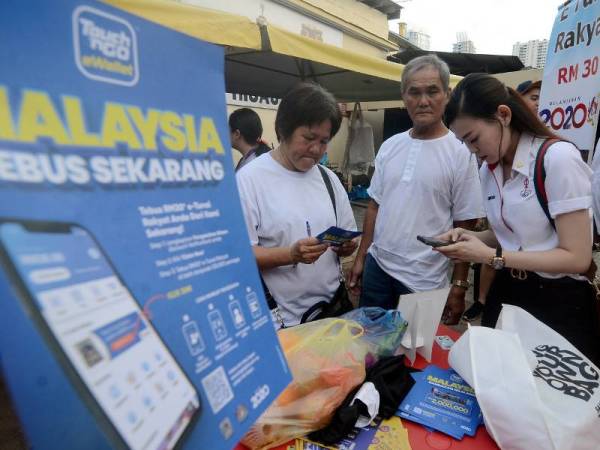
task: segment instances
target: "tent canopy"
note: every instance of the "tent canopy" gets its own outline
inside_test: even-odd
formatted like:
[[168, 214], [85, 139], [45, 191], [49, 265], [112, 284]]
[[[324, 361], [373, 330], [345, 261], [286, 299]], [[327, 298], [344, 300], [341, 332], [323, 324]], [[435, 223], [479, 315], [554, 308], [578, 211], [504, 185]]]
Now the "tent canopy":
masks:
[[480, 72], [492, 74], [520, 70], [524, 67], [518, 56], [504, 55], [475, 54], [463, 53], [445, 52], [418, 50], [408, 50], [390, 56], [388, 60], [404, 64], [416, 57], [428, 54], [435, 54], [447, 63], [450, 69], [451, 73], [464, 76], [474, 72]]
[[302, 80], [313, 80], [330, 91], [341, 101], [354, 101], [396, 99], [400, 97], [400, 79], [403, 66], [322, 43], [306, 37], [300, 36], [271, 25], [259, 26], [263, 39], [262, 50], [254, 51], [228, 49], [226, 56], [226, 82], [228, 91], [282, 97], [293, 85]]
[[103, 0], [108, 4], [153, 22], [175, 30], [201, 40], [225, 46], [235, 46], [259, 50], [261, 46], [260, 32], [256, 24], [245, 17], [209, 9], [196, 7], [168, 0]]
[[[282, 97], [293, 85], [302, 80], [312, 80], [322, 85], [330, 91], [341, 101], [364, 101], [395, 100], [400, 98], [400, 81], [403, 65], [364, 55], [298, 35], [272, 25], [258, 25], [245, 17], [164, 0], [105, 0], [109, 4], [154, 22], [205, 41], [225, 46], [225, 70], [226, 88], [228, 92], [277, 97]], [[451, 81], [454, 85], [461, 78], [453, 76]]]

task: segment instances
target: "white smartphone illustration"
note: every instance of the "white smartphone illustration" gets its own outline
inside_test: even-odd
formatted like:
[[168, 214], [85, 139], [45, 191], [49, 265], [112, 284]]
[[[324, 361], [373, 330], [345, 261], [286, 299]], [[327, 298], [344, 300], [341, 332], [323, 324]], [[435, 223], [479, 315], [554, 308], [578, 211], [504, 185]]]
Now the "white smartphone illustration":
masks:
[[76, 224], [0, 219], [0, 259], [26, 311], [36, 324], [56, 358], [82, 398], [111, 440], [114, 447], [153, 450], [179, 448], [200, 412], [200, 400], [196, 390], [142, 310], [100, 246], [88, 231]]

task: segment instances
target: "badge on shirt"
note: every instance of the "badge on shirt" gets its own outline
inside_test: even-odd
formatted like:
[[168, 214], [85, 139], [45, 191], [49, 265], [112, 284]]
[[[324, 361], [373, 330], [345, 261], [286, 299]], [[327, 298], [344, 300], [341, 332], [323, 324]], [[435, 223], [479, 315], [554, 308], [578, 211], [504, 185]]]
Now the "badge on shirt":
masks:
[[527, 178], [525, 178], [523, 182], [524, 187], [520, 194], [522, 198], [528, 198], [532, 193], [532, 191], [529, 187], [530, 180]]

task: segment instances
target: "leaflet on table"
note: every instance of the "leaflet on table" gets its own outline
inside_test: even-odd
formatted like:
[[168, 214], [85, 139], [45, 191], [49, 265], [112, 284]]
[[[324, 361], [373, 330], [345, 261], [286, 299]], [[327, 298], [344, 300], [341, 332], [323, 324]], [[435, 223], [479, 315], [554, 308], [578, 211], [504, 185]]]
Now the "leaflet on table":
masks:
[[380, 417], [376, 417], [369, 425], [363, 428], [354, 428], [346, 437], [336, 444], [332, 445], [326, 445], [306, 439], [308, 438], [299, 439], [301, 446], [295, 450], [368, 450], [379, 428], [380, 424], [385, 423]]
[[[427, 397], [427, 403], [433, 404], [432, 409], [440, 408], [443, 415], [440, 421], [433, 421], [433, 425], [438, 427], [439, 431], [444, 431], [444, 426], [451, 425], [451, 432], [457, 428], [460, 430], [461, 438], [463, 433], [474, 437], [477, 428], [482, 422], [482, 415], [472, 389], [451, 369], [445, 370], [440, 369], [434, 366], [431, 371], [425, 374], [414, 374], [414, 378], [421, 375], [423, 383], [428, 383], [433, 386], [432, 391]], [[432, 420], [425, 420], [431, 425]]]
[[397, 414], [402, 417], [419, 423], [450, 435], [461, 440], [464, 434], [474, 436], [477, 428], [482, 421], [482, 415], [473, 390], [452, 369], [444, 370], [430, 364], [423, 372], [411, 374], [415, 380], [415, 384], [401, 404]]
[[87, 1], [39, 2], [0, 2], [0, 282], [0, 362], [29, 443], [33, 448], [83, 448], [108, 449], [231, 448], [291, 379], [271, 321], [244, 226], [229, 147], [224, 94], [223, 50], [98, 2]]
[[300, 444], [297, 443], [296, 450], [327, 450], [331, 449], [338, 450], [385, 450], [389, 449], [400, 450], [410, 450], [410, 445], [407, 431], [398, 417], [393, 417], [383, 420], [379, 417], [376, 417], [371, 424], [363, 428], [356, 428], [345, 438], [334, 446], [327, 446], [304, 439], [297, 440]]
[[351, 240], [361, 235], [362, 232], [347, 230], [334, 226], [332, 226], [315, 237], [320, 241], [335, 246], [339, 246], [346, 242]]
[[[412, 374], [417, 383], [402, 404], [399, 411], [401, 417], [407, 418], [451, 435], [460, 440], [464, 434], [474, 435], [477, 427], [481, 422], [482, 417], [474, 396], [463, 394], [472, 390], [466, 383], [459, 381], [460, 377], [450, 370], [446, 371], [431, 365], [423, 374]], [[413, 408], [409, 410], [408, 405]]]

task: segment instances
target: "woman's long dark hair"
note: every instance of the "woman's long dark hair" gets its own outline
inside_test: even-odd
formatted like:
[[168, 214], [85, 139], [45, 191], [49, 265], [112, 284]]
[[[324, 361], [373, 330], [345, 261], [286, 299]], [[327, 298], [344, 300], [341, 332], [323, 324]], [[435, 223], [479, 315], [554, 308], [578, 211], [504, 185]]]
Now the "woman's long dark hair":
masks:
[[512, 112], [510, 127], [518, 132], [527, 132], [538, 137], [560, 138], [543, 124], [525, 103], [520, 94], [513, 89], [504, 85], [501, 81], [487, 74], [479, 73], [472, 73], [463, 78], [453, 90], [445, 112], [446, 123], [449, 127], [459, 116], [465, 115], [484, 120], [497, 121], [496, 114], [499, 105], [507, 105]]

